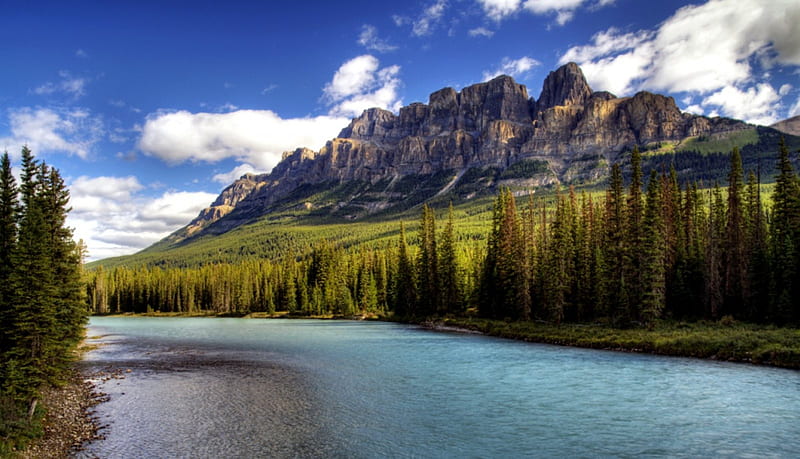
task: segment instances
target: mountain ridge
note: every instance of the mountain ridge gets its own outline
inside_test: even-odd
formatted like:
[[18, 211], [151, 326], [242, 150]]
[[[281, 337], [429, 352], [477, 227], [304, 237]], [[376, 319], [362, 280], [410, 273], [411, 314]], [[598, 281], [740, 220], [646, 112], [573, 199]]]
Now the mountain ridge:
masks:
[[[609, 163], [620, 160], [624, 152], [636, 145], [679, 143], [686, 138], [724, 136], [754, 128], [744, 122], [725, 118], [710, 118], [681, 112], [672, 97], [645, 92], [621, 98], [604, 91], [592, 91], [578, 65], [569, 63], [549, 73], [545, 79], [538, 99], [529, 96], [526, 86], [505, 75], [463, 88], [460, 92], [448, 87], [431, 93], [427, 104], [416, 102], [401, 108], [397, 114], [378, 108], [367, 109], [317, 152], [304, 148], [284, 153], [281, 161], [269, 174], [246, 174], [223, 190], [219, 197], [186, 226], [167, 238], [174, 242], [196, 235], [213, 225], [215, 232], [223, 232], [274, 211], [290, 196], [359, 183], [364, 185], [360, 192], [370, 198], [346, 214], [346, 218], [356, 218], [389, 208], [403, 200], [408, 190], [397, 185], [410, 177], [428, 177], [427, 194], [432, 196], [460, 181], [469, 169], [494, 168], [505, 170], [522, 163], [532, 172], [529, 176], [506, 179], [504, 185], [533, 187], [557, 183], [584, 183], [598, 180], [606, 174]], [[329, 199], [324, 206], [331, 213], [348, 206], [357, 193]], [[319, 205], [302, 200], [290, 204], [307, 210], [320, 209]], [[487, 180], [487, 185], [497, 185], [496, 180]]]

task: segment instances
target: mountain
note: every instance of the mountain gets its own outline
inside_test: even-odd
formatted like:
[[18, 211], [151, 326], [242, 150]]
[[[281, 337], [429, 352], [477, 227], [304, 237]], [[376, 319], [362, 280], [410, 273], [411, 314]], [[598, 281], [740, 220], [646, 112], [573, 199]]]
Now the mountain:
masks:
[[771, 127], [783, 133], [795, 136], [800, 136], [800, 115], [780, 121], [770, 126]]
[[604, 91], [592, 91], [577, 64], [569, 63], [547, 75], [538, 99], [529, 96], [527, 88], [506, 75], [461, 89], [445, 88], [432, 93], [427, 104], [413, 103], [400, 109], [398, 114], [377, 108], [367, 109], [317, 152], [304, 148], [284, 153], [282, 160], [269, 174], [245, 175], [226, 188], [212, 205], [189, 224], [169, 237], [166, 242], [174, 243], [199, 234], [220, 234], [273, 213], [288, 210], [351, 220], [375, 213], [402, 210], [445, 193], [456, 199], [468, 199], [503, 186], [526, 189], [557, 184], [598, 184], [606, 178], [610, 163], [624, 161], [631, 148], [638, 145], [656, 159], [661, 155], [683, 174], [709, 167], [707, 152], [729, 153], [731, 145], [759, 144], [765, 131], [740, 121], [724, 118], [710, 118], [681, 112], [673, 98], [647, 92], [621, 98]]

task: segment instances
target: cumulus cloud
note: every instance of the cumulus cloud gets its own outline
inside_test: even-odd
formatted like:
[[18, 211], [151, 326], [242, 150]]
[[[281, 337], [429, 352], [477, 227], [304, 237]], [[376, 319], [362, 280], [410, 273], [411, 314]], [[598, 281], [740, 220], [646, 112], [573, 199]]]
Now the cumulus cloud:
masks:
[[59, 74], [62, 80], [55, 82], [47, 82], [33, 90], [34, 93], [38, 95], [50, 95], [56, 93], [62, 93], [75, 98], [85, 95], [85, 87], [88, 81], [84, 78], [78, 77], [73, 77], [68, 71], [60, 71]]
[[186, 111], [159, 113], [149, 116], [144, 124], [138, 146], [145, 153], [159, 158], [171, 164], [176, 164], [187, 161], [203, 161], [212, 163], [228, 158], [246, 162], [262, 170], [270, 170], [280, 161], [282, 152], [304, 146], [315, 149], [323, 146], [325, 142], [336, 135], [347, 123], [349, 119], [332, 116], [325, 116], [285, 119], [268, 110], [240, 110], [228, 113], [193, 113]]
[[769, 125], [777, 122], [779, 118], [776, 108], [776, 104], [781, 97], [769, 83], [762, 83], [742, 91], [732, 86], [727, 86], [706, 97], [702, 102], [703, 107], [713, 106], [718, 107], [720, 111], [728, 116], [739, 119], [745, 119], [754, 124]]
[[521, 4], [521, 0], [478, 0], [478, 2], [482, 7], [487, 16], [491, 19], [498, 22], [507, 17], [517, 12], [520, 8]]
[[93, 177], [81, 176], [70, 184], [71, 195], [70, 204], [73, 209], [68, 218], [67, 224], [74, 228], [75, 239], [83, 239], [87, 246], [91, 260], [133, 253], [154, 243], [191, 221], [203, 208], [208, 206], [215, 198], [214, 194], [202, 192], [168, 191], [156, 197], [147, 197], [142, 192], [145, 188], [136, 177]]
[[469, 36], [474, 37], [484, 37], [491, 38], [494, 34], [494, 32], [484, 27], [477, 27], [477, 28], [469, 30], [468, 32]]
[[252, 165], [245, 163], [234, 167], [230, 172], [215, 174], [213, 177], [213, 181], [220, 183], [226, 186], [230, 184], [244, 175], [249, 173], [252, 174], [260, 174], [266, 171], [256, 169]]
[[[754, 66], [759, 63], [764, 69], [776, 65], [800, 66], [800, 28], [795, 27], [800, 19], [800, 4], [792, 0], [776, 0], [768, 4], [759, 0], [713, 0], [701, 5], [688, 5], [678, 10], [655, 30], [646, 30], [625, 33], [614, 28], [595, 34], [591, 44], [571, 48], [560, 59], [561, 63], [575, 61], [580, 64], [594, 89], [609, 90], [623, 95], [643, 89], [676, 93], [686, 92], [705, 96], [705, 106], [717, 105], [722, 114], [756, 122], [767, 120], [774, 116], [764, 109], [763, 102], [769, 100], [779, 104], [779, 99], [774, 99], [775, 90], [758, 83]], [[749, 108], [743, 107], [741, 100], [755, 103]], [[733, 97], [731, 101], [723, 103], [723, 96]]]
[[371, 25], [363, 25], [357, 43], [369, 50], [373, 50], [379, 52], [388, 52], [396, 50], [397, 46], [392, 45], [386, 40], [379, 37], [378, 34], [377, 28]]
[[101, 119], [92, 115], [88, 110], [77, 108], [58, 110], [46, 108], [37, 108], [23, 107], [8, 110], [8, 116], [11, 136], [0, 138], [0, 147], [11, 152], [18, 152], [22, 146], [27, 144], [35, 154], [55, 152], [65, 153], [83, 158], [87, 158], [92, 147], [103, 135], [103, 127]]
[[429, 35], [431, 34], [440, 21], [446, 9], [447, 4], [447, 0], [436, 0], [435, 2], [426, 8], [417, 20], [413, 21], [412, 26], [412, 34], [419, 37]]
[[615, 0], [525, 0], [477, 0], [487, 17], [492, 21], [499, 22], [506, 18], [514, 15], [521, 11], [526, 11], [535, 15], [553, 16], [554, 14], [556, 23], [563, 26], [573, 18], [576, 11], [583, 7], [587, 8], [592, 11], [614, 4]]
[[503, 58], [499, 67], [491, 71], [485, 71], [483, 75], [484, 82], [490, 80], [498, 76], [503, 74], [518, 78], [525, 76], [528, 71], [541, 64], [540, 62], [530, 57], [524, 56], [518, 59], [513, 59], [506, 57]]
[[362, 55], [345, 62], [335, 73], [332, 80], [323, 88], [323, 97], [331, 107], [330, 114], [336, 116], [352, 117], [360, 115], [365, 109], [376, 107], [398, 111], [402, 103], [397, 92], [402, 82], [398, 77], [400, 67], [395, 65], [381, 69], [379, 60], [371, 55]]

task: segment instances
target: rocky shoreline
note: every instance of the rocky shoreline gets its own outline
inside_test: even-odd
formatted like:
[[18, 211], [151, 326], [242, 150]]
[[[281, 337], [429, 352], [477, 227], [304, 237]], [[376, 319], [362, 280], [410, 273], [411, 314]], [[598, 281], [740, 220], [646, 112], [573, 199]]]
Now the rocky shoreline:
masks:
[[101, 438], [99, 421], [92, 415], [92, 407], [106, 400], [108, 396], [98, 390], [92, 379], [77, 369], [73, 369], [66, 383], [60, 387], [52, 387], [45, 390], [42, 395], [42, 403], [47, 411], [43, 418], [43, 436], [32, 443], [24, 450], [19, 452], [19, 457], [28, 458], [63, 458], [72, 457], [82, 450], [84, 445], [88, 442]]

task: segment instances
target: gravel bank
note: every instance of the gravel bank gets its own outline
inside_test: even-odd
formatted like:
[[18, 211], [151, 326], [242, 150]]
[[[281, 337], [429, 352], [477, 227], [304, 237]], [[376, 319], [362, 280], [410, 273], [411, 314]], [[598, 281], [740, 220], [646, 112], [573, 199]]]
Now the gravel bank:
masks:
[[19, 454], [22, 458], [66, 458], [71, 457], [80, 452], [84, 443], [101, 437], [98, 432], [100, 427], [91, 413], [93, 406], [107, 399], [106, 395], [98, 391], [88, 377], [75, 369], [63, 387], [49, 388], [44, 391], [42, 401], [47, 411], [43, 419], [44, 435]]

